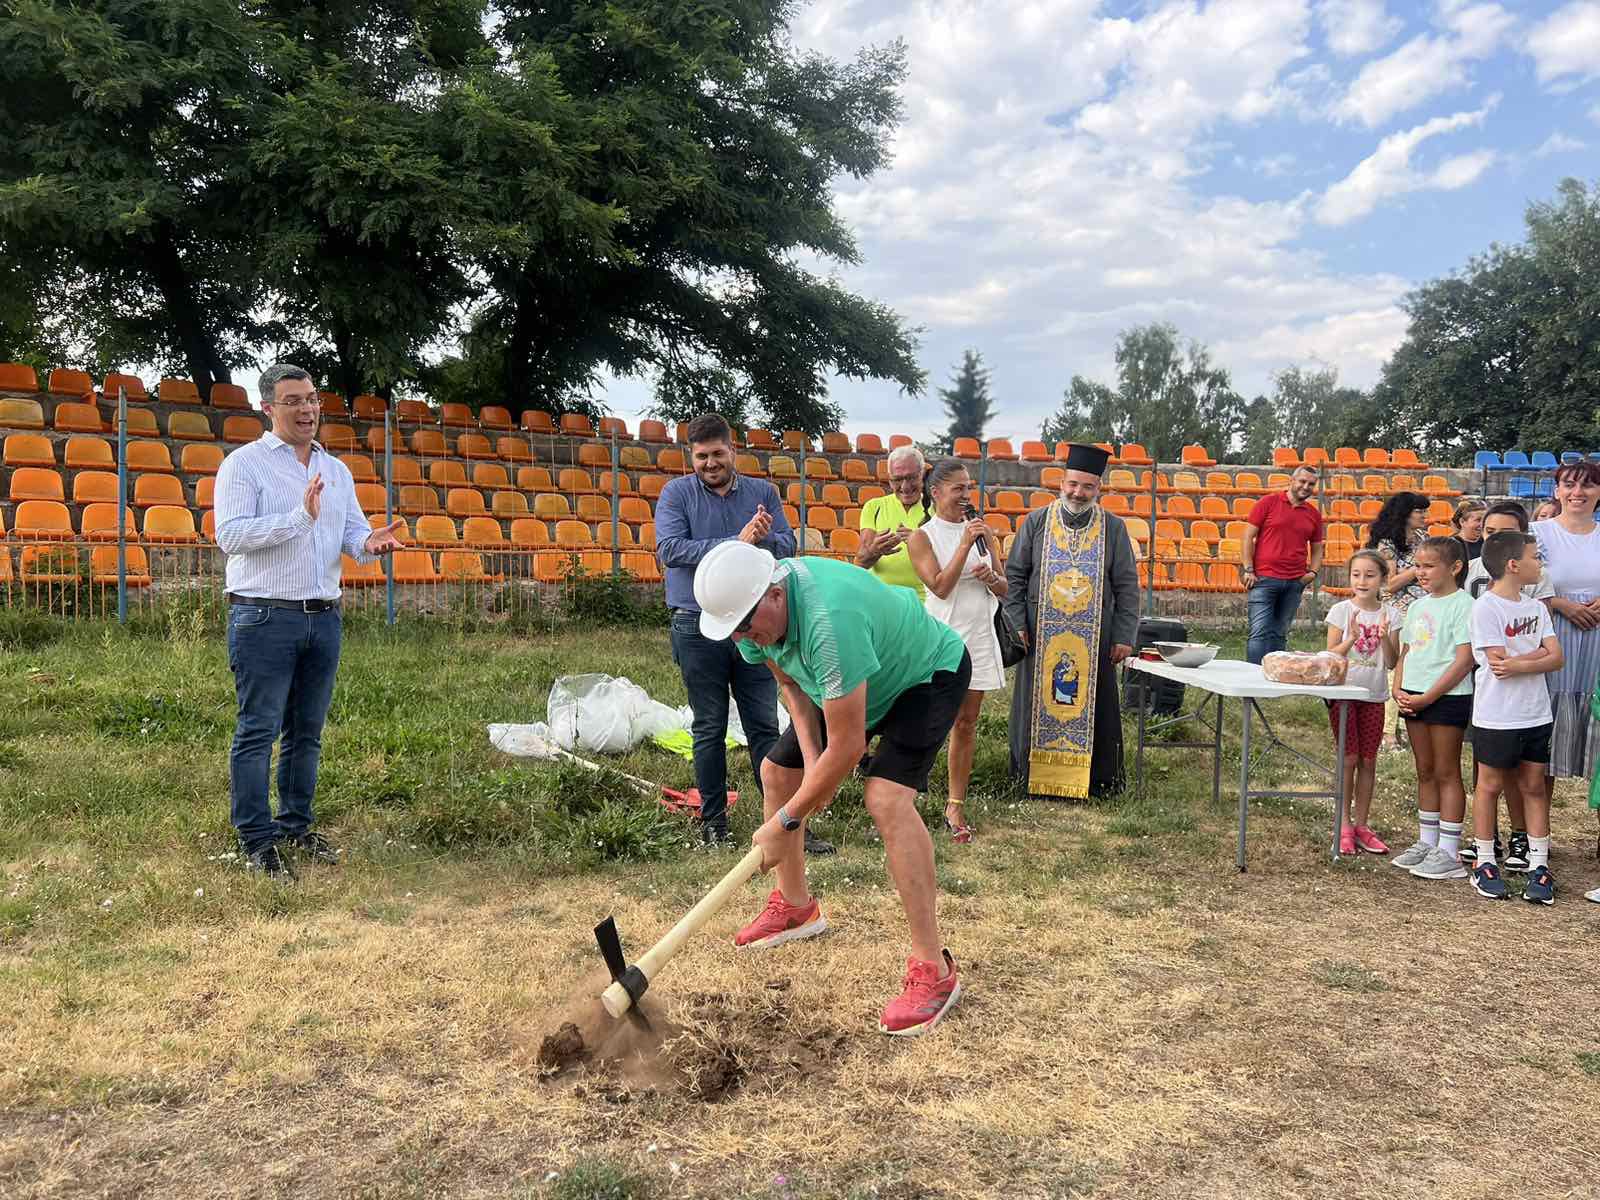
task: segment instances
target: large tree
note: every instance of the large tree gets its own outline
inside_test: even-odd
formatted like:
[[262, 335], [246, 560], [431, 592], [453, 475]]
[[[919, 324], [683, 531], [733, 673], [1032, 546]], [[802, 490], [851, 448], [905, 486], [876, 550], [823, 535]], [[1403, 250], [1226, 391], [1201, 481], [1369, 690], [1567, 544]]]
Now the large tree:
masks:
[[1120, 396], [1111, 387], [1075, 374], [1064, 396], [1062, 408], [1042, 426], [1041, 437], [1050, 446], [1063, 442], [1094, 443], [1118, 440], [1125, 430], [1125, 410]]
[[949, 420], [949, 426], [939, 445], [946, 453], [950, 452], [957, 438], [973, 438], [983, 442], [987, 424], [997, 413], [989, 390], [990, 372], [984, 367], [981, 354], [968, 348], [964, 353], [962, 362], [951, 379], [951, 387], [940, 389], [939, 394]]

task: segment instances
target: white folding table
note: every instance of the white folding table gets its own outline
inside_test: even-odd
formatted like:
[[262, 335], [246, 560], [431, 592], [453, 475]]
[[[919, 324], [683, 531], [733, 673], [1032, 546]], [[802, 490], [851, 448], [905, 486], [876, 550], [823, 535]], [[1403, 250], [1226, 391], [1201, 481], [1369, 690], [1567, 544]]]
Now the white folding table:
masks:
[[[1223, 744], [1222, 737], [1225, 698], [1241, 700], [1242, 727], [1238, 827], [1237, 865], [1240, 872], [1246, 871], [1246, 830], [1249, 799], [1277, 797], [1333, 800], [1332, 856], [1339, 857], [1339, 835], [1345, 816], [1344, 763], [1349, 709], [1341, 707], [1337, 742], [1337, 756], [1331, 769], [1281, 741], [1274, 733], [1258, 701], [1288, 697], [1307, 697], [1331, 701], [1371, 699], [1365, 688], [1349, 685], [1323, 686], [1280, 684], [1268, 681], [1259, 665], [1237, 660], [1215, 660], [1201, 667], [1184, 668], [1134, 657], [1125, 660], [1125, 667], [1143, 674], [1179, 683], [1205, 694], [1194, 710], [1150, 722], [1151, 689], [1146, 685], [1139, 709], [1139, 727], [1135, 786], [1142, 797], [1147, 734], [1184, 721], [1202, 720], [1206, 707], [1213, 706], [1210, 741], [1160, 742], [1162, 748], [1211, 749], [1213, 756], [1213, 803], [1220, 802]], [[1252, 715], [1259, 717], [1272, 747], [1278, 747], [1331, 780], [1327, 791], [1290, 791], [1251, 788]]]

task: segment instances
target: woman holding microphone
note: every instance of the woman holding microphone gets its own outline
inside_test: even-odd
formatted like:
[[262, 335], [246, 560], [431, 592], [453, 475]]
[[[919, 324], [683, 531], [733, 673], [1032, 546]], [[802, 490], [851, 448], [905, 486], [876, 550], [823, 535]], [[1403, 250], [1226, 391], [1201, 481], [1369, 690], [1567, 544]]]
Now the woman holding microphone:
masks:
[[978, 718], [985, 692], [1002, 690], [1005, 680], [993, 615], [1009, 588], [1001, 564], [1000, 546], [993, 530], [979, 518], [971, 503], [974, 482], [960, 460], [946, 459], [937, 464], [927, 476], [928, 514], [905, 542], [910, 560], [925, 590], [925, 605], [929, 613], [952, 628], [964, 641], [972, 660], [971, 682], [949, 739], [946, 825], [956, 843], [969, 843], [974, 835], [962, 812], [971, 773]]

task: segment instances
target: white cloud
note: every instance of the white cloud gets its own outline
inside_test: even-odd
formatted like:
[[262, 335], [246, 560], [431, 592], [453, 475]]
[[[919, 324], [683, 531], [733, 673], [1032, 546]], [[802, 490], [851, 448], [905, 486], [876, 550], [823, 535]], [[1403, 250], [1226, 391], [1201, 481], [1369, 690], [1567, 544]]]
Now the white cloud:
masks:
[[1364, 66], [1343, 98], [1335, 107], [1335, 116], [1373, 128], [1434, 97], [1466, 86], [1470, 82], [1469, 65], [1492, 54], [1515, 22], [1513, 15], [1494, 3], [1467, 4], [1445, 0], [1438, 13], [1441, 32], [1415, 36], [1391, 54]]
[[1554, 155], [1579, 151], [1587, 149], [1587, 143], [1557, 131], [1551, 134], [1534, 152], [1534, 158], [1544, 158]]
[[1437, 118], [1382, 139], [1375, 151], [1360, 163], [1345, 178], [1329, 188], [1317, 206], [1317, 218], [1322, 224], [1340, 226], [1368, 215], [1387, 197], [1426, 189], [1455, 190], [1475, 181], [1496, 160], [1494, 151], [1481, 150], [1449, 159], [1431, 172], [1418, 171], [1411, 164], [1412, 153], [1428, 139], [1467, 128], [1480, 127], [1496, 102], [1493, 98], [1483, 109]]
[[1329, 46], [1338, 55], [1347, 57], [1367, 54], [1381, 48], [1400, 32], [1404, 23], [1388, 14], [1383, 0], [1318, 0], [1317, 16]]
[[1525, 45], [1528, 53], [1535, 61], [1537, 77], [1541, 84], [1570, 87], [1600, 76], [1600, 0], [1575, 0], [1552, 14], [1529, 32]]

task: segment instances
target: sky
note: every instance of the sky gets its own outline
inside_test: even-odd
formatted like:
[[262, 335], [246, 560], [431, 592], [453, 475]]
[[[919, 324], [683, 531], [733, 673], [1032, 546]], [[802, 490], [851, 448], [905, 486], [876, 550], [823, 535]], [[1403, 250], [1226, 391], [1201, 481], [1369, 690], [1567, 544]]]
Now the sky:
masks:
[[[867, 180], [836, 183], [836, 208], [859, 238], [859, 265], [814, 264], [852, 289], [889, 305], [920, 332], [920, 361], [930, 376], [926, 393], [909, 399], [892, 384], [835, 380], [831, 397], [847, 411], [846, 432], [932, 434], [946, 425], [938, 396], [968, 347], [984, 355], [998, 412], [988, 435], [1035, 438], [1075, 373], [1114, 383], [1113, 348], [1120, 329], [1158, 320], [1207, 345], [1246, 397], [1271, 389], [1274, 373], [1294, 364], [1332, 365], [1348, 385], [1370, 386], [1407, 327], [1400, 301], [1411, 288], [1457, 269], [1493, 243], [1521, 241], [1526, 204], [1551, 198], [1562, 177], [1600, 178], [1600, 0], [1505, 4], [1472, 0], [1230, 0], [1098, 4], [1090, 0], [814, 0], [797, 11], [792, 31], [798, 46], [849, 59], [865, 46], [904, 40], [910, 62], [892, 167]], [[640, 384], [616, 383], [605, 399], [614, 411], [634, 417], [649, 398]]]

